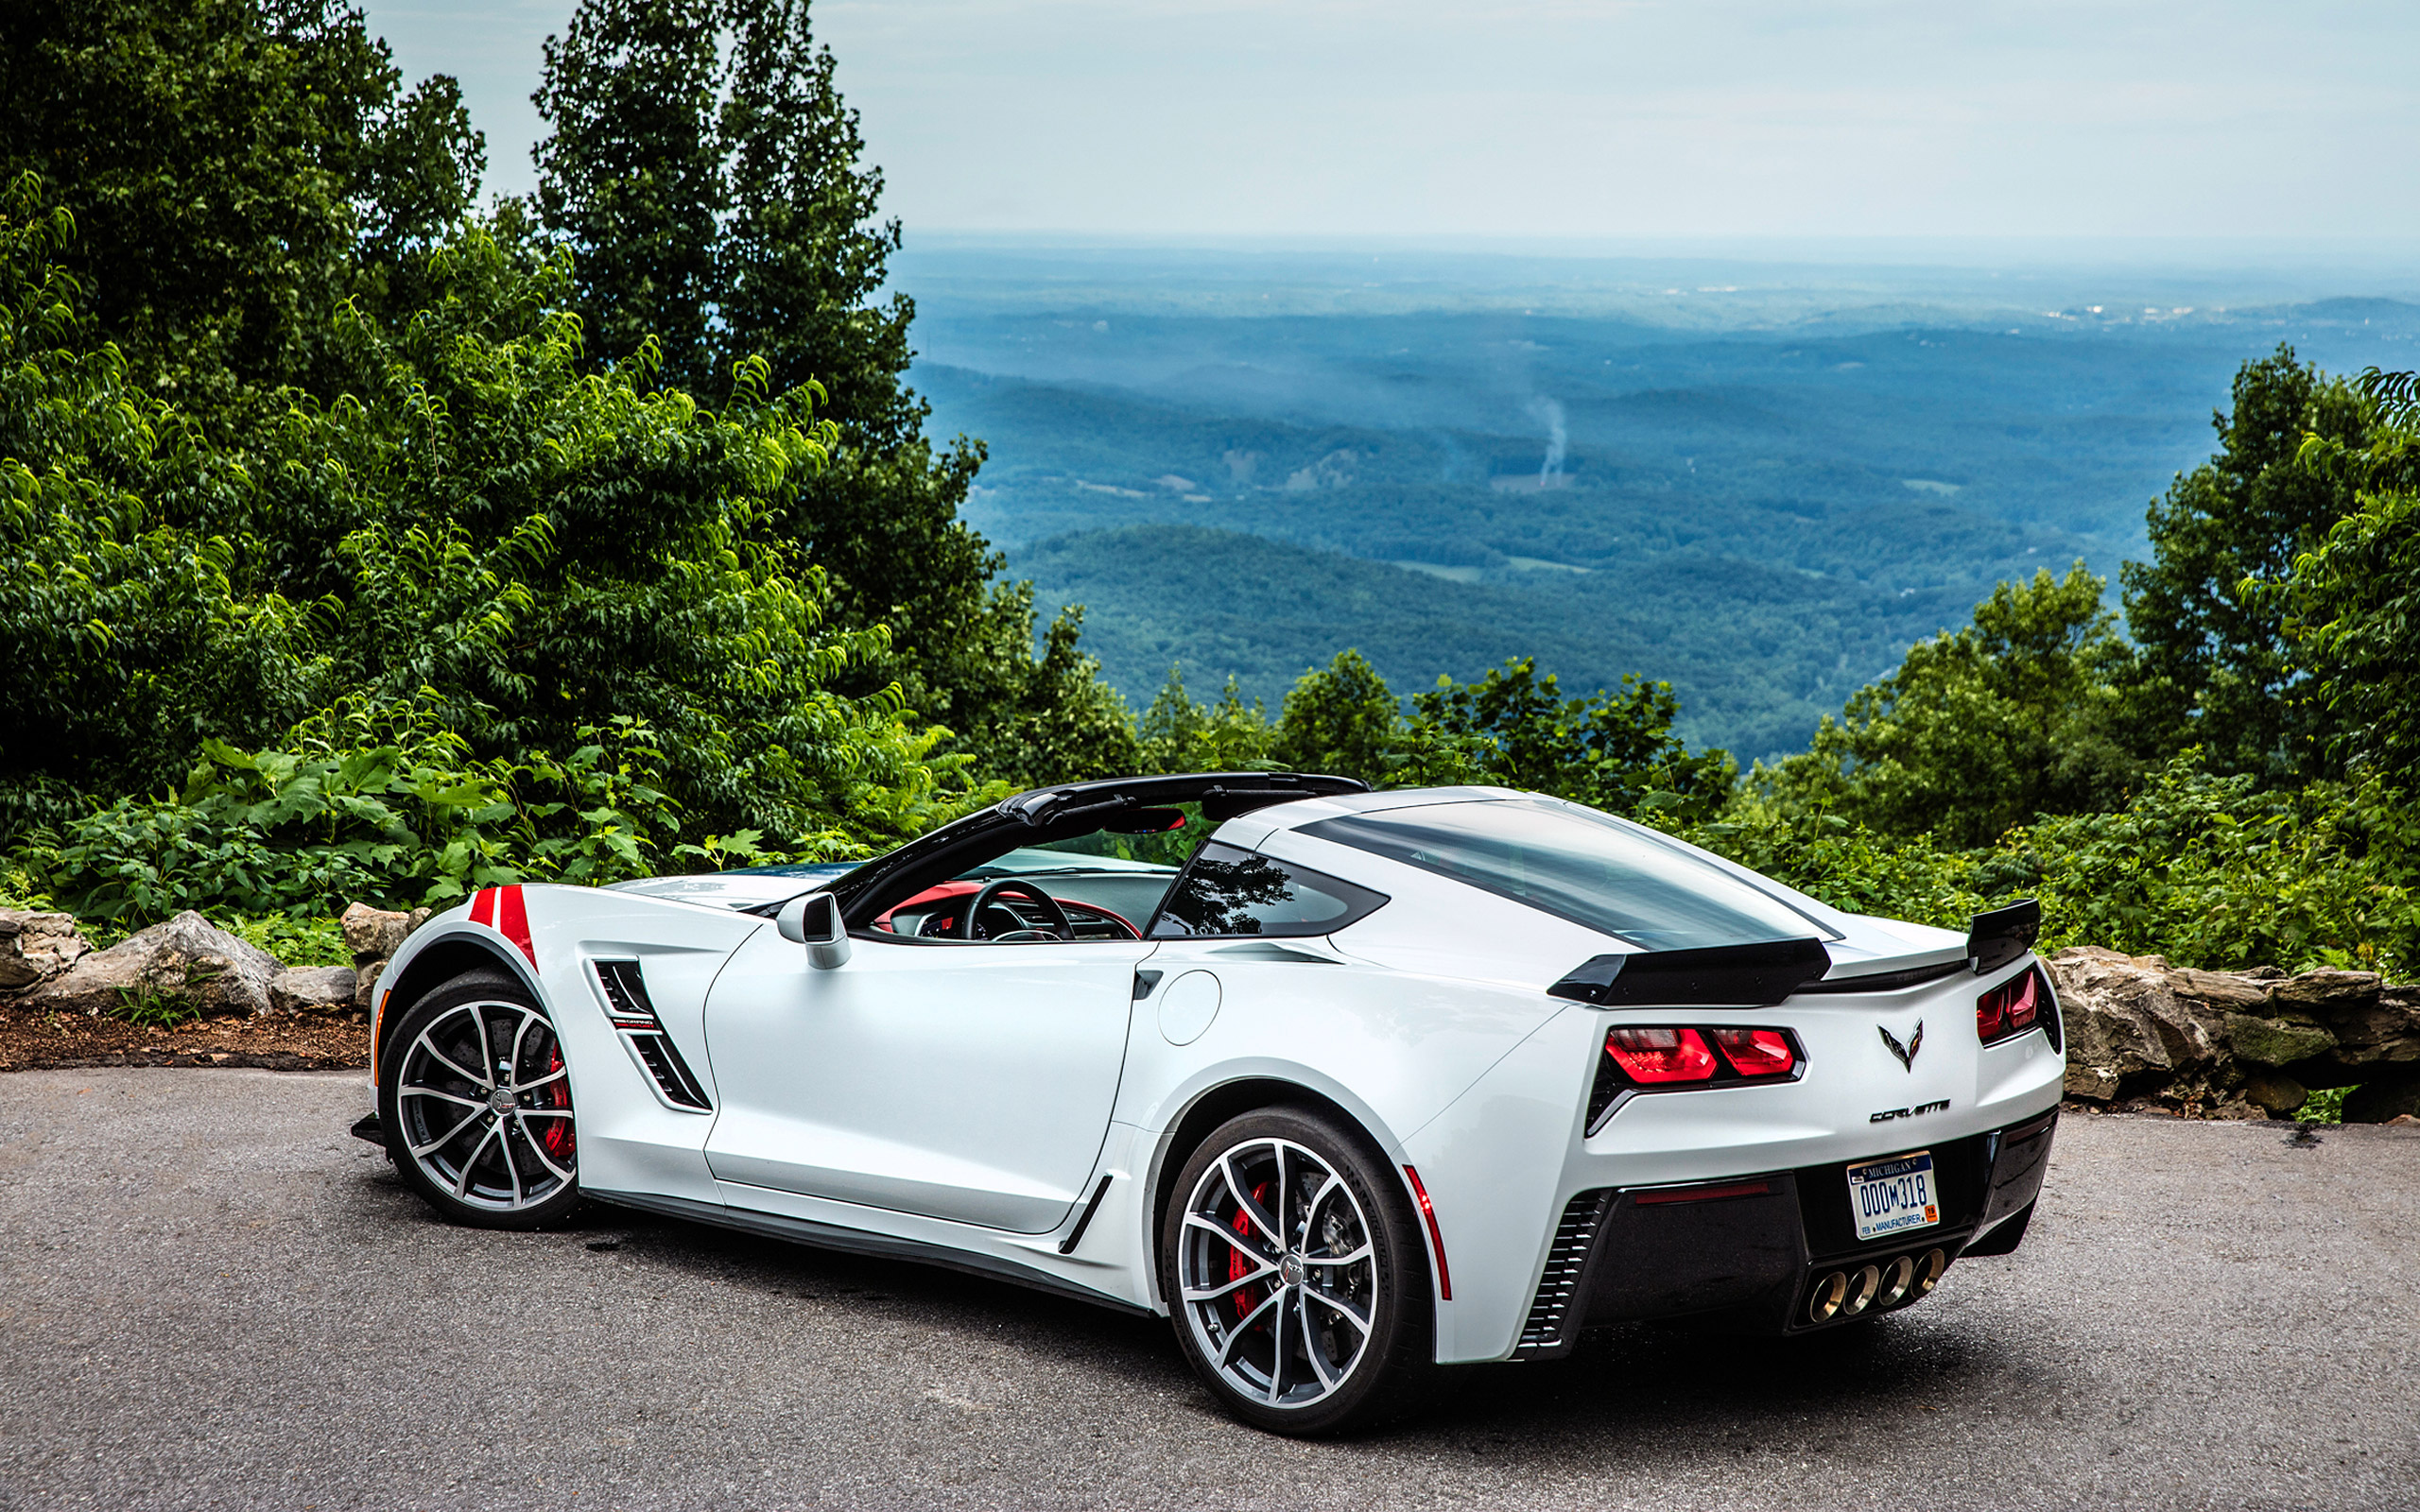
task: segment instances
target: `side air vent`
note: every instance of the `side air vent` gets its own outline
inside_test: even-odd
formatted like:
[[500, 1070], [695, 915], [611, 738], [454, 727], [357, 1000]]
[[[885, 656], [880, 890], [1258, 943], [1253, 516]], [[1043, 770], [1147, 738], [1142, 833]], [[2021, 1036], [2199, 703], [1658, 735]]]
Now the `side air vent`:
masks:
[[607, 1005], [607, 1013], [639, 1065], [647, 1072], [666, 1103], [681, 1109], [706, 1111], [713, 1107], [699, 1081], [662, 1025], [648, 994], [638, 960], [599, 960], [593, 964]]
[[662, 1034], [631, 1034], [629, 1040], [641, 1063], [649, 1073], [667, 1100], [681, 1107], [704, 1110], [712, 1106], [669, 1039]]
[[1580, 1193], [1571, 1199], [1560, 1223], [1532, 1305], [1512, 1354], [1515, 1359], [1532, 1359], [1563, 1352], [1575, 1341], [1582, 1312], [1580, 1290], [1588, 1256], [1614, 1194], [1609, 1189]]

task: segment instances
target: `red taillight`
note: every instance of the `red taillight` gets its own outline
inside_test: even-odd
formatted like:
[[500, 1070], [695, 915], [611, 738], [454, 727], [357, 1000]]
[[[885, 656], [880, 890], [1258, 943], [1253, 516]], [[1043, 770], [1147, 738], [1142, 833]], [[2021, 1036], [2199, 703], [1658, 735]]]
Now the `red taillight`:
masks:
[[1617, 1027], [1608, 1031], [1606, 1051], [1633, 1080], [1642, 1084], [1663, 1084], [1709, 1080], [1716, 1074], [1717, 1062], [1713, 1052], [1696, 1028]]
[[1977, 1024], [1979, 1040], [1986, 1044], [2014, 1037], [2035, 1027], [2041, 1017], [2043, 1005], [2038, 973], [2030, 970], [1982, 995], [1977, 1003]]
[[1788, 1036], [1778, 1031], [1768, 1029], [1716, 1029], [1711, 1031], [1714, 1040], [1730, 1065], [1743, 1077], [1763, 1077], [1787, 1075], [1796, 1067], [1795, 1050]]

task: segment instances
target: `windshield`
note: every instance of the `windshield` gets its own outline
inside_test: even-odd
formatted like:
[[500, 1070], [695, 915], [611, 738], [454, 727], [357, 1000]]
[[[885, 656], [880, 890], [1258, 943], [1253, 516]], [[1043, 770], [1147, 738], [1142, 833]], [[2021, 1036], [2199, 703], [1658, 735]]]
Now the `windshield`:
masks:
[[1359, 849], [1461, 881], [1652, 951], [1838, 936], [1779, 900], [1636, 826], [1578, 807], [1509, 799], [1427, 805], [1313, 822], [1299, 833]]

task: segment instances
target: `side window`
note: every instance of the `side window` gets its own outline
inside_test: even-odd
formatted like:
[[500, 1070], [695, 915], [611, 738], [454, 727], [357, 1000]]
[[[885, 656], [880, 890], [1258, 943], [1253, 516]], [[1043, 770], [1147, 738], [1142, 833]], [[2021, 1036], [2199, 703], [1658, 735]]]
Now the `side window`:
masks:
[[1217, 843], [1207, 843], [1189, 863], [1150, 927], [1150, 938], [1248, 936], [1268, 937], [1320, 936], [1348, 926], [1389, 902], [1385, 895], [1302, 868]]

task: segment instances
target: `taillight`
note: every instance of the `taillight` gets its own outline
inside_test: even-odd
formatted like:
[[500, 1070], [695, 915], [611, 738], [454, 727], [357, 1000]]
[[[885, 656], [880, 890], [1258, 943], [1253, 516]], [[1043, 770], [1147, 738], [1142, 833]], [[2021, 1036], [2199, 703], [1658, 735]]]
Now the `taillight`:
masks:
[[1979, 1041], [1989, 1044], [2015, 1037], [2034, 1028], [2044, 1018], [2045, 1003], [2038, 972], [2030, 970], [1983, 994], [1977, 1002], [1977, 1026]]
[[1608, 1029], [1604, 1047], [1610, 1069], [1636, 1088], [1658, 1089], [1794, 1077], [1805, 1063], [1794, 1038], [1786, 1030], [1760, 1028], [1627, 1025]]
[[1607, 1052], [1632, 1079], [1644, 1085], [1706, 1081], [1716, 1075], [1717, 1062], [1703, 1037], [1694, 1028], [1618, 1027], [1609, 1030], [1606, 1044]]
[[1796, 1067], [1796, 1053], [1788, 1036], [1773, 1029], [1714, 1029], [1710, 1033], [1724, 1057], [1740, 1075], [1753, 1078], [1787, 1075]]

